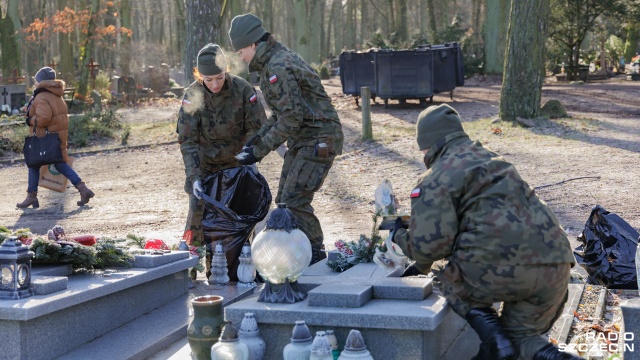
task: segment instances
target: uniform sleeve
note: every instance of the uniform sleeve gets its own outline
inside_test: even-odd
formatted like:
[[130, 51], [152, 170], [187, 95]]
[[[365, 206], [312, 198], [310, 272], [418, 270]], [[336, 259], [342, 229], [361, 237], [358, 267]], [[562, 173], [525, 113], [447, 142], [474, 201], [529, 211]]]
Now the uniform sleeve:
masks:
[[265, 111], [262, 104], [257, 95], [253, 87], [247, 87], [244, 96], [244, 104], [245, 122], [244, 127], [246, 131], [246, 137], [245, 142], [258, 133], [258, 130], [266, 123], [267, 119]]
[[178, 141], [183, 158], [185, 169], [185, 174], [192, 184], [196, 180], [201, 180], [200, 166], [199, 145], [200, 127], [198, 114], [188, 112], [184, 109], [190, 105], [187, 92], [183, 98], [183, 103], [179, 111], [177, 128], [178, 136]]
[[45, 96], [41, 96], [35, 100], [35, 116], [32, 117], [30, 121], [31, 125], [35, 125], [36, 121], [37, 121], [38, 128], [44, 128], [49, 126], [52, 120], [53, 115], [52, 110], [51, 104], [43, 97]]
[[416, 262], [416, 266], [422, 273], [428, 273], [433, 262], [450, 256], [453, 252], [459, 225], [456, 209], [449, 192], [445, 187], [429, 186], [434, 184], [428, 183], [420, 186], [413, 191], [419, 191], [419, 195], [412, 197], [410, 226], [408, 230], [399, 229], [394, 236], [393, 241], [400, 246], [405, 255]]
[[301, 89], [293, 73], [284, 69], [277, 69], [276, 72], [271, 72], [270, 78], [271, 86], [271, 90], [277, 98], [276, 104], [274, 106], [272, 118], [272, 124], [254, 147], [254, 154], [257, 158], [261, 158], [267, 155], [270, 151], [274, 150], [294, 135], [298, 130], [303, 120], [303, 105]]

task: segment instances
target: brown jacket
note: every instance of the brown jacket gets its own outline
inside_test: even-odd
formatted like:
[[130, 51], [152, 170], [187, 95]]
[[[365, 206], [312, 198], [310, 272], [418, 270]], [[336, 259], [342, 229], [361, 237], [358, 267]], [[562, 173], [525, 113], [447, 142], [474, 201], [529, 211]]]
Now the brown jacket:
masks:
[[48, 90], [39, 93], [34, 100], [27, 115], [31, 116], [29, 133], [33, 134], [33, 125], [37, 123], [37, 127], [36, 132], [37, 136], [44, 136], [46, 127], [50, 133], [57, 133], [60, 138], [63, 157], [64, 162], [68, 162], [67, 143], [69, 122], [67, 112], [67, 106], [62, 96], [64, 91], [65, 85], [64, 81], [58, 79], [54, 80], [46, 80], [37, 84], [36, 89], [40, 88], [44, 88]]

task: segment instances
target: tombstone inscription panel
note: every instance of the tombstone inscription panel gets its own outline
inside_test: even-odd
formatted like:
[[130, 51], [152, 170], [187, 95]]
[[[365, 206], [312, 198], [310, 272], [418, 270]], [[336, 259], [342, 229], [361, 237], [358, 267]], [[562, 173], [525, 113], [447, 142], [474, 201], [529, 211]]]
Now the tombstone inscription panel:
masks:
[[19, 109], [26, 104], [26, 84], [11, 84], [1, 85], [0, 83], [0, 108], [4, 110], [8, 104], [11, 110], [15, 109]]

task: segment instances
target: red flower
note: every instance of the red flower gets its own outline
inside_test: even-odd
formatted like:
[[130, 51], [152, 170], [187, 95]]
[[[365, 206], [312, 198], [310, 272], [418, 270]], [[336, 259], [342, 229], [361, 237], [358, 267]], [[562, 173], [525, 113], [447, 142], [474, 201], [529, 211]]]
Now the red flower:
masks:
[[153, 240], [148, 240], [145, 245], [145, 249], [152, 249], [165, 250], [169, 250], [169, 248], [163, 240], [159, 239], [151, 239]]
[[184, 232], [182, 239], [186, 240], [186, 242], [188, 245], [192, 245], [193, 231], [190, 229]]

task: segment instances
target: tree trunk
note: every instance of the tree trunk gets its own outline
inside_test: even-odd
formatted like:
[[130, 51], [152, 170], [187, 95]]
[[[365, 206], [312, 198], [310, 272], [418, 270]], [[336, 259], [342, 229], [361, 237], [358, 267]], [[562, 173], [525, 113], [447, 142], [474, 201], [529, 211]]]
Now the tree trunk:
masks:
[[[7, 14], [5, 18], [0, 19], [0, 51], [3, 55], [0, 59], [0, 69], [2, 70], [3, 80], [6, 83], [5, 79], [11, 76], [14, 68], [20, 70], [20, 60], [19, 43], [16, 37], [14, 27], [14, 23], [10, 14]], [[7, 9], [3, 9], [5, 12]]]
[[21, 64], [20, 57], [22, 48], [20, 38], [20, 36], [15, 32], [21, 29], [18, 4], [19, 4], [19, 0], [9, 0], [6, 8], [1, 11], [6, 12], [5, 19], [0, 19], [0, 46], [2, 54], [0, 61], [0, 66], [4, 78], [11, 76], [14, 68], [20, 72], [21, 68]]
[[[60, 33], [59, 35], [60, 49], [59, 47], [60, 57], [58, 67], [56, 70], [59, 76], [67, 82], [70, 87], [75, 78], [75, 73], [73, 65], [73, 47], [71, 41], [71, 34], [64, 34]], [[73, 8], [69, 3], [68, 0], [60, 0], [58, 3], [58, 10], [63, 11], [66, 7]]]
[[294, 0], [295, 18], [295, 27], [296, 41], [294, 45], [293, 49], [299, 54], [307, 61], [309, 61], [310, 54], [309, 51], [309, 28], [307, 22], [307, 0]]
[[632, 58], [635, 56], [638, 49], [638, 41], [640, 38], [640, 23], [637, 21], [631, 21], [627, 26], [627, 36], [624, 49], [624, 57], [625, 63], [630, 63]]
[[[121, 70], [121, 74], [127, 76], [131, 75], [131, 65], [132, 53], [131, 46], [132, 40], [130, 36], [124, 35], [121, 38], [118, 65]], [[131, 0], [121, 0], [120, 15], [120, 20], [121, 26], [130, 30], [132, 29], [132, 23]], [[177, 42], [182, 44], [182, 41]]]
[[394, 9], [394, 0], [387, 0], [387, 12], [388, 10], [387, 19], [387, 26], [388, 32], [389, 33], [385, 34], [387, 38], [390, 38], [392, 33], [396, 32], [395, 14]]
[[[185, 64], [186, 62], [185, 48], [186, 30], [185, 24], [186, 20], [185, 13], [185, 5], [184, 1], [180, 0], [175, 0], [176, 16], [176, 26], [177, 52], [179, 55], [179, 60], [181, 64]], [[226, 39], [228, 44], [228, 36], [224, 39]], [[179, 84], [185, 86], [188, 84]]]
[[344, 46], [344, 36], [342, 22], [342, 6], [340, 1], [333, 1], [332, 4], [333, 24], [334, 34], [334, 54], [340, 54]]
[[371, 32], [370, 31], [370, 20], [369, 16], [368, 7], [365, 0], [360, 0], [360, 39], [359, 43], [364, 44], [370, 37]]
[[434, 43], [439, 43], [438, 33], [438, 29], [436, 20], [435, 11], [434, 0], [426, 0], [427, 2], [428, 9], [429, 15], [429, 20], [431, 36], [431, 42]]
[[345, 45], [350, 49], [356, 49], [356, 27], [357, 23], [356, 10], [356, 6], [354, 1], [348, 1], [347, 4], [346, 19], [345, 28], [346, 32], [345, 37]]
[[80, 79], [77, 93], [85, 97], [88, 93], [88, 84], [90, 73], [90, 69], [86, 65], [89, 63], [94, 51], [94, 41], [93, 37], [96, 26], [96, 15], [99, 10], [99, 0], [92, 0], [89, 23], [85, 41], [84, 44], [84, 50], [81, 54], [81, 60], [80, 64], [81, 68], [81, 77]]
[[408, 39], [407, 16], [407, 0], [397, 0], [396, 23], [396, 27], [397, 37], [398, 41], [404, 42]]
[[[509, 24], [510, 0], [487, 0], [487, 7], [484, 28], [484, 40], [485, 66], [484, 70], [486, 74], [502, 74], [505, 57], [505, 51], [507, 40], [507, 31]], [[524, 46], [526, 42], [521, 45]]]
[[309, 41], [308, 52], [308, 62], [311, 63], [320, 64], [322, 60], [320, 53], [320, 38], [322, 30], [321, 25], [321, 21], [322, 13], [318, 10], [320, 9], [319, 0], [308, 0], [308, 14], [310, 14], [307, 28]]
[[547, 22], [549, 11], [549, 0], [512, 0], [508, 34], [507, 58], [504, 64], [504, 79], [502, 87], [500, 103], [500, 120], [515, 121], [517, 117], [528, 119], [538, 118], [540, 111], [541, 94], [544, 77], [545, 44], [547, 33]]
[[220, 0], [190, 0], [186, 2], [186, 31], [185, 62], [184, 69], [187, 82], [190, 83], [194, 80], [192, 72], [197, 65], [197, 53], [206, 44], [220, 41], [221, 35], [220, 26], [221, 28], [221, 19], [220, 14], [222, 5]]
[[420, 0], [419, 11], [419, 27], [420, 33], [425, 34], [426, 34], [427, 30], [427, 17], [428, 13], [427, 8], [427, 0]]

